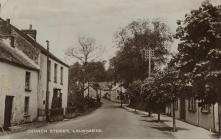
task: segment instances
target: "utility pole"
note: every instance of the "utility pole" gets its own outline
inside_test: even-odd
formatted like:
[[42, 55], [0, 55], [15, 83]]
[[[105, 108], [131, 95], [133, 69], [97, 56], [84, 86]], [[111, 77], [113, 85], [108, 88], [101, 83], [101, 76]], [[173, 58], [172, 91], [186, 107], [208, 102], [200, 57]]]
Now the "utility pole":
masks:
[[148, 56], [149, 62], [149, 66], [148, 77], [152, 76], [151, 75], [151, 49], [148, 49], [148, 54], [149, 58]]
[[49, 121], [49, 73], [50, 75], [49, 66], [49, 41], [48, 40], [46, 41], [47, 45], [47, 75], [46, 90], [46, 98], [45, 109], [46, 117], [46, 121]]
[[148, 77], [151, 77], [151, 60], [154, 54], [154, 50], [150, 49], [152, 48], [146, 47], [144, 50], [144, 54], [145, 60], [146, 62], [148, 58]]

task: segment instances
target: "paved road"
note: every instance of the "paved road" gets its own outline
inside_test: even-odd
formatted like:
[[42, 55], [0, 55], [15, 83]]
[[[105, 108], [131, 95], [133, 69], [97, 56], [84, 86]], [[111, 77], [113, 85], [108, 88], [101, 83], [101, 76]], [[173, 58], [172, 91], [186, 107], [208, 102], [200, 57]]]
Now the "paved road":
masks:
[[[130, 112], [124, 109], [119, 107], [119, 105], [108, 101], [103, 101], [103, 106], [91, 113], [85, 116], [79, 117], [75, 119], [64, 121], [57, 123], [49, 124], [43, 127], [13, 134], [5, 136], [0, 138], [175, 138], [168, 132], [163, 129], [167, 127], [162, 123], [157, 123], [152, 120], [152, 118], [140, 115], [133, 112]], [[87, 133], [83, 133], [83, 131], [90, 131]], [[54, 131], [60, 131], [59, 133]], [[91, 131], [97, 131], [95, 132], [89, 132]]]

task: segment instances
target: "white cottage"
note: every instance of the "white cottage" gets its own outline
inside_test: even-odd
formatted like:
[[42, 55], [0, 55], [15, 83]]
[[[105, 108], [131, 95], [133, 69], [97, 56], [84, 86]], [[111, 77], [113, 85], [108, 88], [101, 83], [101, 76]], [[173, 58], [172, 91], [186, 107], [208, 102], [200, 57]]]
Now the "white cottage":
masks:
[[[49, 87], [49, 98], [48, 102], [49, 106], [49, 115], [53, 117], [54, 115], [58, 115], [62, 118], [65, 113], [65, 110], [67, 106], [68, 84], [68, 72], [69, 66], [63, 62], [54, 55], [46, 50], [43, 46], [39, 44], [36, 40], [37, 31], [33, 29], [31, 24], [29, 29], [24, 30], [20, 30], [14, 26], [10, 24], [10, 20], [8, 19], [6, 20], [0, 19], [0, 34], [10, 36], [12, 37], [13, 44], [15, 48], [19, 50], [23, 53], [30, 59], [39, 67], [38, 84], [37, 99], [36, 97], [37, 102], [38, 118], [40, 120], [44, 120], [45, 118], [46, 99], [47, 75], [47, 65], [49, 65], [49, 79], [48, 83]], [[47, 56], [49, 57], [49, 61], [47, 61]]]
[[[29, 58], [21, 51], [14, 47], [11, 43], [7, 43], [11, 41], [9, 37], [4, 37], [4, 41], [2, 38], [0, 41], [0, 102], [2, 103], [0, 107], [0, 127], [4, 127], [7, 128], [13, 125], [22, 123], [31, 122], [37, 119], [37, 101], [38, 85], [38, 81], [39, 67]], [[5, 39], [9, 40], [6, 43]]]

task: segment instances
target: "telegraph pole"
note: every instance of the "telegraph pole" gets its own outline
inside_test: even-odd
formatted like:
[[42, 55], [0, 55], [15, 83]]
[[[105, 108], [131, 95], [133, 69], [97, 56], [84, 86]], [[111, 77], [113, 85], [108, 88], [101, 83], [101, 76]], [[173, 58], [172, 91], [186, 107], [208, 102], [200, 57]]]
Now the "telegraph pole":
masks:
[[152, 76], [151, 75], [151, 49], [148, 49], [148, 54], [149, 64], [149, 68], [148, 77]]
[[50, 75], [49, 66], [49, 41], [48, 40], [46, 41], [47, 45], [47, 75], [46, 90], [46, 96], [45, 109], [46, 117], [46, 121], [49, 121], [49, 73]]
[[148, 77], [151, 77], [151, 59], [153, 56], [154, 51], [150, 48], [148, 46], [147, 49], [146, 47], [144, 51], [145, 55], [145, 60], [146, 62], [148, 58]]

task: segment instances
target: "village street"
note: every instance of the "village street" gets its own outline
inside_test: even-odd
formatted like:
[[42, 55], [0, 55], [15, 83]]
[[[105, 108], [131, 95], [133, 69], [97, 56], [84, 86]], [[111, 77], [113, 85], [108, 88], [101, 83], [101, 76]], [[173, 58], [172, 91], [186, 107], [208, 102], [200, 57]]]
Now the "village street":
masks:
[[[34, 138], [174, 138], [169, 131], [162, 130], [168, 127], [162, 123], [157, 123], [151, 118], [125, 110], [125, 109], [121, 108], [119, 104], [113, 103], [109, 101], [103, 100], [103, 105], [92, 113], [85, 116], [79, 117], [75, 119], [55, 123], [39, 128], [13, 134], [7, 135], [0, 137], [1, 138], [27, 138], [25, 139]], [[86, 133], [78, 132], [76, 131], [85, 130], [90, 130], [93, 129], [97, 132], [90, 132]], [[56, 133], [54, 131], [50, 134], [50, 130], [56, 130], [64, 131], [65, 132]], [[41, 130], [42, 132], [40, 133], [36, 130]], [[75, 130], [75, 132], [72, 131]]]

